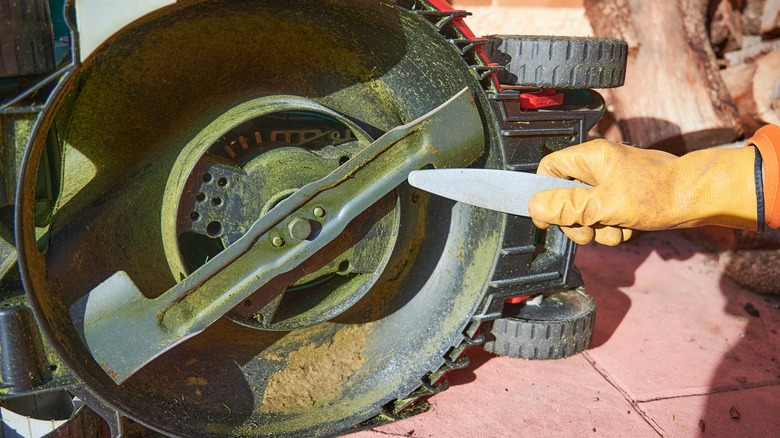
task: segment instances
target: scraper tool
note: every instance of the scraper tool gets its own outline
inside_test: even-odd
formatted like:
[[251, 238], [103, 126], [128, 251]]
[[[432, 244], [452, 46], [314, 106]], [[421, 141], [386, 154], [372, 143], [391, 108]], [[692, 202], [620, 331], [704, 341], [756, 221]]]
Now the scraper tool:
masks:
[[410, 172], [408, 180], [411, 185], [434, 194], [458, 201], [488, 209], [525, 217], [529, 216], [527, 205], [530, 198], [537, 192], [550, 189], [579, 187], [588, 188], [592, 186], [579, 182], [553, 177], [522, 172], [487, 169], [427, 169]]

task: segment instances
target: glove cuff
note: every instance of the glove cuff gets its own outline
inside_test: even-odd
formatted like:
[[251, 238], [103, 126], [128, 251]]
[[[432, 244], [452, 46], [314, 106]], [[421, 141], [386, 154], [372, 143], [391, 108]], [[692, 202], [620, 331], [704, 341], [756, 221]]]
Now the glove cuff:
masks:
[[[763, 166], [763, 182], [762, 186], [765, 223], [772, 228], [780, 228], [780, 203], [778, 199], [778, 187], [780, 183], [780, 127], [773, 125], [768, 125], [758, 130], [752, 138], [748, 141], [748, 145], [754, 146], [759, 150]], [[756, 187], [759, 185], [757, 180]]]
[[763, 175], [763, 160], [761, 154], [758, 149], [754, 147], [755, 154], [754, 169], [754, 173], [757, 204], [757, 232], [763, 232], [766, 227], [766, 223], [765, 219], [766, 215], [765, 211]]

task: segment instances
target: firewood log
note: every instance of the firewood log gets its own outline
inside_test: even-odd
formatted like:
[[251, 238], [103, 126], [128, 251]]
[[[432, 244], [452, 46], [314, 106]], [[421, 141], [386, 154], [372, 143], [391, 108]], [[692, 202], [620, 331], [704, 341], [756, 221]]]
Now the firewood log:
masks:
[[614, 38], [626, 37], [635, 38], [629, 60], [625, 87], [612, 90], [615, 113], [627, 141], [644, 148], [659, 148], [679, 153], [731, 142], [742, 134], [738, 111], [720, 75], [705, 23], [707, 16], [708, 0], [673, 0], [660, 2], [640, 0], [585, 0], [586, 13], [591, 21], [596, 35]]
[[763, 13], [761, 20], [760, 31], [762, 35], [768, 35], [777, 36], [780, 32], [780, 0], [766, 0]]
[[757, 60], [757, 65], [756, 72], [753, 78], [753, 95], [755, 100], [759, 122], [775, 124], [780, 124], [780, 118], [777, 113], [780, 108], [780, 50], [776, 50]]
[[741, 11], [733, 6], [732, 0], [716, 0], [711, 2], [708, 10], [709, 34], [711, 44], [719, 55], [726, 52], [740, 49], [742, 46], [743, 35], [742, 22], [742, 15]]
[[742, 125], [746, 136], [752, 135], [758, 129], [762, 126], [758, 117], [758, 112], [753, 94], [753, 77], [755, 76], [757, 65], [753, 63], [739, 64], [725, 69], [720, 72], [725, 84], [738, 108]]

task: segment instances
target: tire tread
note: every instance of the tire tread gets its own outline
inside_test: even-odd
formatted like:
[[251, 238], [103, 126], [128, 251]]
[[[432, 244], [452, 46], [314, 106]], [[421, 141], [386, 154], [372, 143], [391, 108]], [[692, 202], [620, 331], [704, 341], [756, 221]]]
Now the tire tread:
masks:
[[622, 86], [624, 82], [628, 50], [627, 42], [621, 40], [597, 38], [544, 36], [504, 36], [499, 35], [490, 37], [486, 49], [487, 54], [496, 62], [503, 65], [505, 69], [498, 74], [502, 84], [569, 89], [600, 88], [612, 88]]

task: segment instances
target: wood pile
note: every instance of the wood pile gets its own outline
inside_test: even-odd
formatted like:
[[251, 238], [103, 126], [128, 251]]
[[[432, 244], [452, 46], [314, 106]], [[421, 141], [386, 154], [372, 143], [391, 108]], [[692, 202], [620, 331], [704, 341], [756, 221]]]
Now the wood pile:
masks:
[[[780, 124], [780, 0], [585, 0], [585, 9], [596, 35], [627, 40], [630, 48], [626, 83], [624, 87], [606, 92], [609, 112], [599, 127], [599, 134], [613, 141], [622, 141], [644, 148], [658, 148], [678, 154], [746, 139], [764, 124]], [[780, 295], [780, 230], [770, 230], [760, 233], [712, 227], [687, 231], [689, 236], [717, 254], [723, 272], [737, 282], [757, 292]]]
[[780, 0], [675, 0], [652, 2], [641, 0], [585, 0], [585, 9], [596, 35], [624, 39], [629, 42], [630, 52], [626, 86], [607, 92], [614, 126], [602, 126], [602, 133], [611, 140], [624, 141], [645, 148], [658, 148], [678, 153], [730, 143], [749, 136], [763, 124], [780, 122]]
[[711, 41], [716, 50], [723, 80], [737, 106], [741, 121], [747, 137], [764, 124], [780, 124], [780, 0], [713, 0], [709, 14], [711, 22], [710, 31]]

